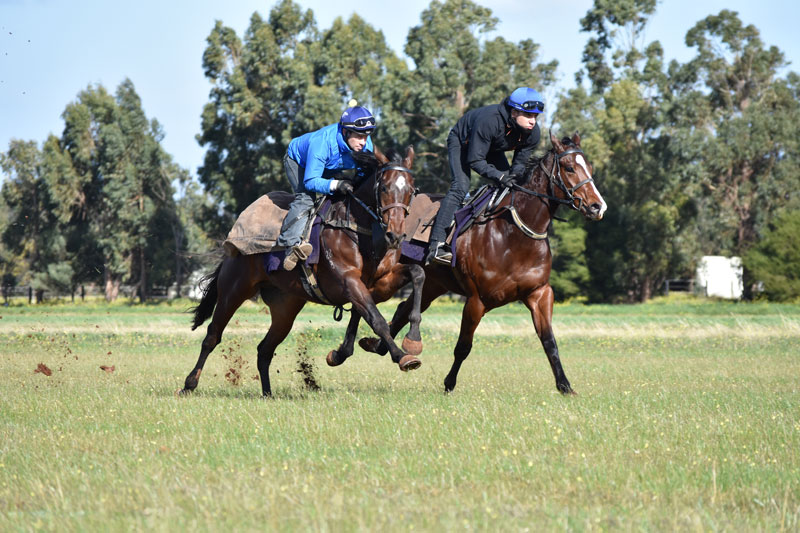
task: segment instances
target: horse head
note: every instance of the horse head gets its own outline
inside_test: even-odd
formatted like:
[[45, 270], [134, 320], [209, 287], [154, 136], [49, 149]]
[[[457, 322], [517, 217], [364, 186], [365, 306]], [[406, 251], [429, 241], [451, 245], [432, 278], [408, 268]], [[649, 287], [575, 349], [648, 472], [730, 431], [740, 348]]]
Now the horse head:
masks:
[[360, 167], [373, 173], [374, 180], [366, 180], [357, 187], [355, 194], [376, 211], [381, 220], [381, 228], [373, 227], [373, 233], [380, 231], [381, 235], [373, 235], [373, 243], [380, 236], [385, 234], [385, 245], [393, 249], [399, 248], [405, 237], [405, 221], [411, 201], [416, 191], [411, 170], [415, 154], [412, 146], [408, 146], [404, 157], [392, 149], [385, 155], [376, 148], [373, 155], [367, 152], [353, 153], [354, 159]]
[[571, 138], [565, 137], [559, 141], [551, 131], [550, 136], [553, 155], [553, 163], [545, 163], [546, 157], [541, 163], [550, 180], [554, 195], [565, 200], [570, 207], [579, 211], [587, 218], [594, 220], [601, 220], [606, 210], [607, 206], [594, 183], [592, 176], [593, 168], [580, 148], [580, 137], [577, 132]]

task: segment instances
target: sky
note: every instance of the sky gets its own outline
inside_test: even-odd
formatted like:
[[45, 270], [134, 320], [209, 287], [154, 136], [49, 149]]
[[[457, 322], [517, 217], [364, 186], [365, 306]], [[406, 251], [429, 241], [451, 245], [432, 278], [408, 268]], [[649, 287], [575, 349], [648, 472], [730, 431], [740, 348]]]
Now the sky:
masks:
[[[11, 139], [34, 140], [41, 147], [49, 134], [61, 135], [64, 125], [61, 115], [68, 104], [75, 101], [78, 93], [91, 85], [101, 84], [112, 94], [125, 78], [132, 80], [148, 119], [157, 119], [166, 134], [162, 144], [175, 161], [195, 176], [205, 150], [196, 142], [202, 109], [209, 100], [210, 82], [203, 76], [202, 57], [208, 36], [217, 19], [243, 36], [253, 12], [259, 12], [266, 19], [276, 0], [231, 0], [138, 0], [134, 3], [109, 0], [0, 0], [0, 152], [7, 150]], [[689, 61], [695, 52], [684, 45], [685, 34], [696, 22], [725, 8], [737, 11], [743, 23], [756, 25], [766, 46], [776, 45], [791, 64], [787, 70], [800, 71], [800, 40], [795, 33], [796, 20], [800, 20], [800, 2], [780, 0], [661, 0], [645, 34], [646, 42], [660, 40], [667, 60]], [[580, 31], [580, 20], [592, 5], [592, 0], [472, 0], [491, 9], [500, 22], [488, 38], [499, 36], [514, 42], [530, 38], [539, 45], [539, 62], [559, 61], [559, 86], [545, 93], [545, 99], [554, 99], [556, 92], [574, 86], [574, 75], [581, 67], [581, 54], [589, 35]], [[346, 20], [354, 12], [383, 33], [389, 46], [401, 57], [409, 29], [420, 24], [420, 16], [431, 0], [375, 1], [353, 4], [323, 0], [294, 0], [303, 8], [313, 10], [318, 29], [327, 29], [338, 16]]]

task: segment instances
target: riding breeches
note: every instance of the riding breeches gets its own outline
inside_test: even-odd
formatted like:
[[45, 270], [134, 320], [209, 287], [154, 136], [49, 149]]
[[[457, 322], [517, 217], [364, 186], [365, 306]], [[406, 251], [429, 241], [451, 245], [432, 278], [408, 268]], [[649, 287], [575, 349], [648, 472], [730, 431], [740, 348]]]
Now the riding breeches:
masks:
[[454, 218], [455, 213], [462, 203], [469, 189], [470, 181], [470, 169], [466, 159], [466, 149], [463, 148], [457, 135], [452, 130], [447, 138], [448, 156], [451, 175], [451, 185], [441, 204], [431, 231], [431, 241], [444, 242], [447, 230]]
[[314, 195], [305, 191], [302, 184], [302, 180], [304, 169], [295, 161], [286, 154], [283, 160], [287, 177], [295, 194], [286, 216], [283, 221], [279, 236], [275, 246], [289, 247], [299, 244], [303, 237], [303, 233], [314, 208]]

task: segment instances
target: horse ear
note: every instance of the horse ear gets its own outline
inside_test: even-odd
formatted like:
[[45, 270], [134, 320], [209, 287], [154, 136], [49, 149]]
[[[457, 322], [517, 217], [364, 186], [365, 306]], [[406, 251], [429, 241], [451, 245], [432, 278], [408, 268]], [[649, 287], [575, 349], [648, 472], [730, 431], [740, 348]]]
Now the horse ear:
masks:
[[415, 152], [412, 144], [407, 147], [407, 148], [405, 157], [403, 163], [406, 168], [411, 169], [412, 167], [415, 156]]
[[373, 152], [380, 164], [385, 164], [389, 161], [387, 157], [382, 153], [378, 147], [373, 145]]
[[573, 143], [577, 146], [581, 145], [580, 144], [580, 136], [578, 132], [579, 131], [576, 131], [571, 138]]
[[556, 136], [553, 133], [551, 129], [550, 131], [550, 140], [553, 147], [556, 152], [563, 152], [564, 150], [563, 146]]

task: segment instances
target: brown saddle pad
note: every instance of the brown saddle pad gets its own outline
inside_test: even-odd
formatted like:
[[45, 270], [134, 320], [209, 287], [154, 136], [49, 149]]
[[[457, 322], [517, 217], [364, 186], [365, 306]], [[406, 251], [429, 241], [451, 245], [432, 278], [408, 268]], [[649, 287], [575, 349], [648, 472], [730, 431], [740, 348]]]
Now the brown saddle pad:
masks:
[[418, 194], [413, 199], [409, 207], [409, 212], [406, 222], [408, 240], [415, 240], [423, 242], [429, 242], [431, 229], [435, 217], [438, 212], [443, 195]]
[[283, 220], [294, 197], [291, 193], [280, 191], [275, 191], [262, 196], [252, 203], [240, 214], [223, 244], [224, 249], [226, 254], [233, 257], [238, 254], [247, 255], [269, 252], [273, 249], [278, 238]]

